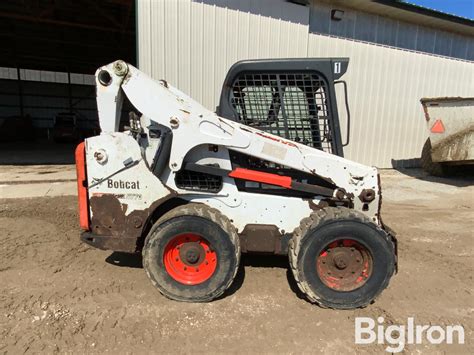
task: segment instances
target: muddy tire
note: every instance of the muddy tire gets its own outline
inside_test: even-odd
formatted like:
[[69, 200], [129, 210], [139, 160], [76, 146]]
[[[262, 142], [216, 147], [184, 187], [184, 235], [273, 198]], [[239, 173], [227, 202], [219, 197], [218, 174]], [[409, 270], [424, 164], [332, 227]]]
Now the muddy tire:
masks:
[[304, 293], [308, 300], [325, 308], [348, 309], [364, 307], [371, 303], [388, 285], [390, 279], [394, 272], [396, 263], [395, 248], [390, 236], [363, 214], [343, 207], [329, 207], [314, 212], [308, 217], [302, 220], [300, 226], [296, 229], [290, 242], [289, 255], [290, 264], [299, 289]]
[[431, 156], [432, 148], [430, 139], [428, 138], [425, 143], [422, 150], [421, 159], [421, 165], [422, 169], [431, 175], [441, 177], [448, 173], [447, 167], [440, 163], [433, 162]]
[[191, 203], [186, 205], [177, 207], [162, 216], [153, 226], [145, 240], [144, 247], [142, 252], [144, 269], [155, 287], [164, 295], [173, 300], [189, 302], [207, 302], [221, 296], [234, 280], [240, 262], [240, 246], [238, 236], [235, 229], [228, 219], [218, 211], [204, 205]]

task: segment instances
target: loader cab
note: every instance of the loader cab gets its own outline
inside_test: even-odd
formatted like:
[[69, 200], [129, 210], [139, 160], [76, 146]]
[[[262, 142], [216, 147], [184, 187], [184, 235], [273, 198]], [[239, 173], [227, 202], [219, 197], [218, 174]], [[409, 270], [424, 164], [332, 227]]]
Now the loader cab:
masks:
[[[348, 142], [350, 121], [345, 82], [337, 80], [347, 71], [349, 58], [305, 58], [297, 59], [247, 60], [238, 62], [231, 67], [224, 82], [218, 107], [216, 113], [220, 116], [258, 129], [338, 156], [343, 157], [343, 148]], [[230, 156], [233, 167], [241, 167], [290, 176], [297, 181], [333, 188], [333, 184], [318, 177], [269, 162], [263, 161], [232, 150]], [[344, 143], [342, 141], [335, 92], [335, 83], [344, 83], [344, 88], [347, 119], [347, 135]], [[296, 192], [264, 185], [240, 181], [236, 181], [237, 186], [240, 191], [285, 195]]]
[[[216, 113], [220, 116], [255, 128], [338, 156], [343, 157], [343, 147], [348, 143], [350, 118], [347, 101], [346, 83], [338, 79], [347, 71], [349, 58], [304, 58], [296, 59], [246, 60], [237, 62], [230, 68], [225, 79]], [[333, 183], [313, 174], [306, 173], [281, 165], [260, 159], [229, 149], [232, 167], [249, 169], [287, 176], [298, 182], [311, 184], [332, 189], [337, 188]], [[222, 186], [222, 177], [183, 169], [175, 175], [175, 183], [180, 189], [218, 192]], [[286, 196], [312, 197], [311, 193], [292, 190], [260, 183], [238, 179], [235, 183], [239, 191]], [[345, 142], [342, 141], [334, 85], [338, 83], [342, 83], [344, 87], [347, 123]]]
[[221, 116], [255, 128], [343, 157], [343, 144], [341, 137], [334, 85], [337, 81], [347, 70], [349, 58], [305, 58], [298, 59], [245, 60], [237, 62], [229, 70], [223, 85], [219, 105], [216, 113]]

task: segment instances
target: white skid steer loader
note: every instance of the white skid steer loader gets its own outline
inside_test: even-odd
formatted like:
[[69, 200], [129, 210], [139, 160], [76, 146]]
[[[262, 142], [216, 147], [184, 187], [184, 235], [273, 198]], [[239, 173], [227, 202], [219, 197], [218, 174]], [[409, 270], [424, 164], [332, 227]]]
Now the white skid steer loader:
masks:
[[[98, 112], [101, 134], [84, 140], [76, 149], [79, 209], [81, 240], [97, 248], [127, 252], [142, 252], [144, 269], [152, 282], [163, 295], [175, 300], [193, 302], [209, 301], [223, 294], [235, 277], [242, 252], [287, 254], [298, 286], [310, 301], [324, 307], [344, 309], [367, 306], [387, 285], [397, 266], [396, 238], [381, 221], [381, 189], [377, 169], [359, 164], [337, 155], [338, 148], [331, 154], [323, 149], [323, 144], [331, 144], [340, 136], [338, 124], [333, 124], [337, 113], [334, 94], [334, 80], [346, 71], [348, 59], [287, 60], [293, 66], [300, 64], [306, 70], [313, 65], [312, 72], [299, 71], [292, 67], [289, 74], [273, 71], [266, 61], [246, 61], [239, 75], [233, 66], [224, 87], [231, 98], [229, 106], [222, 97], [218, 111], [235, 110], [224, 118], [210, 111], [163, 80], [155, 81], [131, 65], [119, 60], [96, 71]], [[130, 126], [120, 130], [120, 124], [124, 94], [137, 112], [130, 112]], [[254, 118], [262, 103], [269, 107], [262, 119]], [[307, 111], [295, 110], [295, 103], [306, 100]], [[277, 60], [275, 70], [286, 62]], [[255, 70], [266, 70], [264, 75]]]

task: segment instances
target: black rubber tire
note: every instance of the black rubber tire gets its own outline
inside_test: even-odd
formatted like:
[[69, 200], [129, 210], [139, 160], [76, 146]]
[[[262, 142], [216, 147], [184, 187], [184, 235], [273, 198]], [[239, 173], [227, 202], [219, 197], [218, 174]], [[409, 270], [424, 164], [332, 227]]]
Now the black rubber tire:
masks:
[[[290, 242], [289, 257], [291, 267], [299, 289], [304, 293], [308, 300], [324, 308], [349, 309], [365, 307], [373, 301], [388, 285], [389, 281], [395, 270], [396, 260], [395, 247], [390, 236], [362, 213], [342, 207], [329, 207], [314, 212], [308, 217], [302, 220], [300, 226], [296, 229]], [[347, 292], [333, 290], [327, 286], [320, 280], [316, 268], [316, 259], [326, 246], [342, 237], [352, 239], [363, 245], [369, 252], [372, 257], [373, 266], [371, 275], [361, 287]]]
[[432, 161], [431, 152], [432, 152], [432, 148], [430, 139], [428, 138], [425, 143], [422, 150], [420, 162], [422, 169], [431, 175], [441, 177], [448, 173], [448, 168], [441, 163], [437, 163]]
[[[161, 293], [170, 299], [187, 302], [208, 302], [222, 295], [233, 281], [237, 272], [240, 260], [240, 245], [237, 233], [230, 221], [218, 211], [201, 204], [190, 203], [173, 209], [160, 218], [153, 226], [145, 240], [144, 247], [142, 252], [144, 269], [154, 286], [158, 288]], [[218, 262], [216, 269], [212, 276], [203, 283], [195, 285], [185, 285], [176, 281], [167, 272], [163, 262], [163, 253], [168, 242], [175, 236], [186, 232], [191, 233], [197, 233], [204, 236], [209, 242], [216, 253]]]

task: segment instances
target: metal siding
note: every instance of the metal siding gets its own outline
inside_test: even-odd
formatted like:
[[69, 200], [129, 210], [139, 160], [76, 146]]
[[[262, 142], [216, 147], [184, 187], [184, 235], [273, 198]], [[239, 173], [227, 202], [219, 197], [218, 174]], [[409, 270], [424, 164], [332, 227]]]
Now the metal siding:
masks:
[[204, 25], [204, 8], [199, 4], [191, 3], [191, 20], [190, 24], [191, 40], [189, 44], [191, 51], [191, 57], [188, 58], [190, 69], [190, 83], [191, 81], [190, 89], [190, 93], [194, 93], [194, 98], [200, 102], [203, 102], [204, 86], [205, 81], [203, 80], [204, 54], [204, 34], [202, 30]]
[[[467, 48], [469, 43], [470, 38], [466, 36], [457, 36], [446, 31], [430, 27], [420, 26], [416, 21], [410, 22], [395, 20], [390, 18], [390, 9], [387, 9], [387, 17], [366, 12], [359, 11], [336, 4], [330, 4], [314, 0], [311, 4], [310, 32], [320, 34], [327, 34], [345, 38], [377, 43], [410, 50], [416, 50], [455, 58], [466, 59], [466, 55], [460, 47]], [[342, 21], [333, 21], [330, 16], [333, 9], [344, 10]], [[454, 45], [452, 41], [454, 38], [460, 42]]]
[[428, 53], [434, 53], [435, 44], [436, 40], [436, 32], [431, 29], [424, 27], [419, 27], [418, 31], [417, 42], [416, 50]]
[[392, 19], [379, 16], [378, 19], [377, 31], [377, 35], [376, 42], [385, 45], [396, 46], [397, 40], [397, 36], [398, 22]]
[[264, 0], [246, 0], [237, 2], [229, 0], [204, 0], [200, 1], [182, 0], [175, 1], [157, 0], [138, 0], [138, 11], [139, 67], [155, 78], [164, 78], [209, 108], [215, 109], [225, 75], [230, 66], [239, 60], [250, 58], [295, 57], [306, 57], [309, 17], [309, 8], [284, 1]]
[[344, 20], [340, 21], [332, 21], [331, 24], [331, 34], [342, 37], [347, 37], [349, 38], [354, 36], [355, 29], [356, 23], [356, 15], [353, 13], [346, 13], [348, 14], [344, 14]]
[[471, 38], [467, 45], [467, 59], [473, 61], [474, 61], [474, 40], [472, 39]]
[[416, 25], [410, 24], [402, 24], [398, 27], [397, 42], [396, 46], [412, 50], [416, 50], [417, 34], [418, 26]]
[[437, 31], [436, 34], [436, 40], [435, 44], [434, 53], [445, 56], [449, 56], [451, 51], [451, 49], [452, 35], [441, 31]]
[[316, 33], [330, 33], [330, 8], [322, 3], [319, 7], [311, 6], [310, 10], [311, 12], [310, 31]]
[[[398, 30], [404, 23], [377, 16], [372, 18], [349, 12], [344, 15], [353, 22], [329, 22], [330, 8], [322, 6], [319, 10], [279, 0], [246, 0], [237, 2], [228, 0], [174, 1], [156, 0], [138, 0], [139, 67], [156, 78], [164, 78], [212, 110], [217, 104], [225, 74], [230, 66], [238, 60], [252, 58], [346, 56], [350, 58], [349, 68], [343, 79], [348, 82], [352, 124], [351, 144], [344, 149], [347, 158], [384, 168], [413, 165], [411, 159], [418, 158], [427, 135], [422, 108], [419, 99], [428, 96], [473, 96], [473, 63], [324, 35], [309, 32], [331, 31], [335, 36], [353, 36], [358, 25], [357, 35], [385, 44], [395, 45], [399, 35], [403, 36], [400, 41], [421, 50], [433, 52], [436, 45], [444, 53], [460, 54], [464, 48], [467, 57], [472, 59], [474, 50], [472, 38], [448, 35], [438, 43], [432, 30], [412, 25], [406, 29]], [[345, 138], [345, 112], [341, 98], [338, 103], [343, 134]], [[409, 35], [416, 39], [415, 45]]]
[[467, 51], [468, 45], [467, 45], [470, 41], [470, 39], [460, 35], [455, 34], [453, 35], [453, 39], [450, 56], [460, 58], [467, 59]]
[[[308, 56], [318, 57], [331, 56], [347, 56], [351, 58], [347, 72], [343, 77], [348, 83], [352, 122], [351, 144], [344, 149], [347, 157], [365, 164], [370, 164], [385, 168], [392, 167], [392, 162], [398, 166], [412, 165], [413, 161], [408, 160], [420, 157], [422, 145], [428, 134], [425, 126], [423, 112], [419, 99], [428, 96], [472, 96], [473, 92], [471, 81], [465, 79], [472, 77], [473, 63], [459, 61], [391, 48], [314, 34], [309, 35]], [[343, 106], [339, 101], [339, 110], [343, 116]]]
[[354, 38], [358, 40], [374, 42], [375, 40], [375, 35], [376, 31], [374, 30], [377, 25], [377, 16], [372, 15], [361, 12], [356, 12], [355, 29], [354, 34]]

